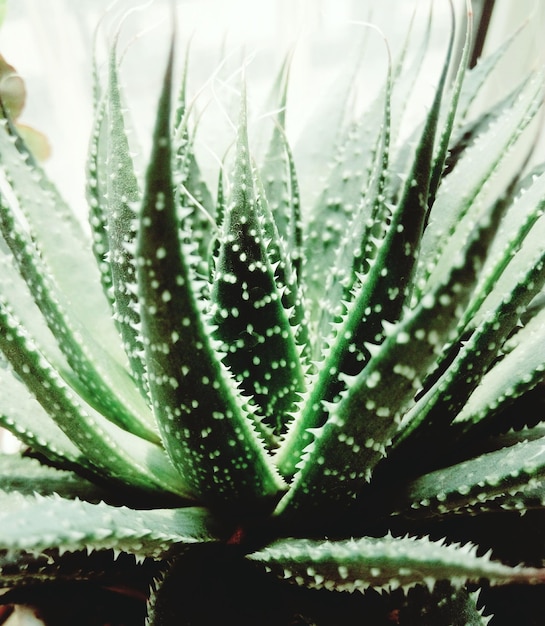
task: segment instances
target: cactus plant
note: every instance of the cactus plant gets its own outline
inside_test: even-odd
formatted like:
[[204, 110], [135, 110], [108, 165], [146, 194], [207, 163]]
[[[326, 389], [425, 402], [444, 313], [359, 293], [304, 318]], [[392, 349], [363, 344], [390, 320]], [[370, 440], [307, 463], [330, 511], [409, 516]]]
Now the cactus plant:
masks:
[[0, 340], [0, 421], [27, 446], [23, 454], [1, 456], [0, 569], [5, 603], [37, 603], [59, 585], [87, 581], [118, 593], [150, 591], [148, 624], [465, 624], [501, 623], [501, 600], [491, 587], [506, 584], [522, 616], [522, 594], [545, 580], [539, 527], [544, 508], [545, 436], [538, 413], [527, 409], [542, 396], [545, 332], [541, 293], [545, 279], [545, 168], [505, 170], [519, 141], [540, 110], [543, 98], [543, 74], [535, 72], [483, 113], [472, 115], [472, 104], [499, 58], [509, 53], [510, 42], [467, 72], [470, 30], [452, 82], [454, 29], [438, 83], [424, 119], [402, 135], [397, 104], [410, 96], [413, 83], [406, 49], [390, 62], [383, 87], [361, 117], [344, 110], [333, 153], [319, 156], [331, 164], [312, 207], [301, 208], [297, 160], [285, 137], [287, 62], [274, 86], [279, 106], [265, 159], [258, 166], [249, 149], [247, 98], [242, 85], [238, 130], [214, 195], [198, 164], [199, 127], [186, 96], [187, 63], [175, 98], [172, 45], [158, 105], [151, 154], [143, 181], [135, 174], [115, 44], [110, 51], [106, 81], [96, 80], [95, 119], [88, 159], [89, 236], [34, 159], [3, 107], [0, 135]]

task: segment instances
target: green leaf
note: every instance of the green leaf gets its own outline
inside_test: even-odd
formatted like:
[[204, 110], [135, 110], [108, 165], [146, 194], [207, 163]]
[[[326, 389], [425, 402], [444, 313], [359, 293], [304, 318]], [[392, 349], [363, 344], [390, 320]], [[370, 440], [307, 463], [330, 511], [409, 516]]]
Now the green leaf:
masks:
[[109, 242], [107, 228], [107, 216], [105, 212], [106, 194], [106, 162], [107, 142], [105, 138], [107, 131], [106, 116], [107, 102], [105, 98], [99, 99], [97, 95], [94, 112], [95, 118], [92, 130], [86, 164], [86, 195], [89, 207], [88, 219], [92, 235], [92, 249], [99, 272], [102, 289], [110, 308], [113, 313], [113, 285], [110, 267], [106, 260], [109, 253]]
[[384, 109], [381, 98], [377, 98], [375, 105], [358, 121], [352, 124], [345, 140], [338, 150], [324, 186], [310, 214], [306, 225], [303, 251], [305, 262], [303, 268], [306, 292], [309, 303], [313, 303], [311, 314], [313, 318], [321, 312], [319, 304], [324, 292], [324, 278], [335, 264], [339, 248], [344, 244], [343, 237], [353, 220], [355, 212], [359, 212], [361, 219], [366, 220], [369, 216], [361, 209], [368, 208], [370, 203], [363, 203], [363, 196], [369, 184], [369, 176], [375, 162], [380, 160], [376, 155], [381, 138], [384, 134], [382, 114]]
[[353, 95], [356, 73], [361, 65], [361, 42], [357, 43], [352, 53], [356, 59], [355, 63], [346, 63], [346, 69], [335, 78], [320, 95], [313, 112], [294, 146], [294, 158], [298, 168], [298, 175], [302, 201], [304, 205], [312, 205], [316, 200], [317, 193], [321, 190], [316, 188], [316, 181], [320, 181], [327, 176], [331, 165], [330, 158], [334, 155], [339, 144], [342, 140], [347, 111], [347, 105]]
[[152, 155], [147, 174], [145, 194], [140, 219], [137, 254], [139, 294], [142, 304], [141, 313], [153, 408], [169, 455], [193, 493], [213, 507], [229, 506], [233, 512], [242, 506], [275, 497], [282, 485], [248, 417], [249, 408], [219, 357], [197, 295], [199, 291], [191, 272], [187, 246], [180, 241], [171, 169], [170, 113], [172, 50], [158, 110]]
[[[539, 234], [544, 228], [541, 217], [545, 209], [545, 175], [543, 172], [539, 177], [533, 178], [528, 187], [523, 187], [519, 195], [506, 213], [500, 225], [470, 304], [460, 322], [460, 331], [468, 327], [476, 327], [487, 317], [489, 311], [497, 306], [498, 301], [509, 287], [513, 272], [520, 264], [516, 261], [522, 257], [519, 251], [521, 247], [525, 249], [525, 255], [530, 254], [533, 247], [532, 238], [539, 240]], [[529, 238], [529, 243], [525, 243], [526, 238], [533, 228], [535, 234]], [[542, 225], [537, 224], [538, 220]]]
[[372, 357], [359, 375], [345, 379], [347, 386], [337, 402], [326, 405], [329, 416], [324, 426], [313, 431], [315, 439], [306, 449], [290, 490], [280, 503], [277, 511], [278, 515], [300, 515], [305, 509], [331, 510], [332, 503], [350, 506], [366, 482], [370, 480], [373, 469], [385, 454], [407, 408], [412, 404], [415, 393], [420, 388], [422, 378], [441, 351], [445, 342], [456, 326], [456, 312], [469, 298], [477, 270], [473, 260], [478, 257], [481, 244], [480, 232], [476, 231], [466, 246], [452, 262], [449, 275], [445, 277], [442, 287], [424, 297], [416, 309], [407, 312], [397, 325], [385, 325], [386, 340], [380, 345], [367, 345]]
[[187, 144], [183, 147], [178, 148], [176, 159], [176, 170], [174, 174], [174, 180], [177, 191], [178, 202], [182, 212], [185, 230], [192, 233], [191, 241], [197, 244], [198, 255], [193, 258], [196, 271], [202, 278], [207, 277], [212, 247], [218, 236], [218, 229], [213, 216], [218, 214], [214, 209], [212, 197], [202, 175], [193, 147], [193, 139], [188, 139]]
[[[20, 321], [21, 325], [34, 336], [39, 338], [41, 348], [48, 357], [62, 377], [73, 385], [78, 385], [78, 378], [70, 367], [59, 347], [56, 337], [52, 333], [34, 299], [28, 285], [20, 274], [13, 260], [8, 254], [0, 251], [0, 293], [9, 295], [9, 306], [14, 316]], [[0, 197], [0, 213], [2, 203]]]
[[525, 33], [525, 29], [529, 22], [529, 20], [518, 28], [495, 50], [489, 54], [480, 57], [475, 66], [466, 72], [460, 95], [456, 121], [458, 129], [466, 123], [472, 111], [472, 106], [481, 93], [489, 77], [493, 76], [493, 72], [497, 69], [501, 61], [508, 53], [512, 45], [516, 43], [517, 39], [523, 37]]
[[507, 354], [482, 377], [479, 385], [472, 394], [456, 418], [456, 422], [463, 425], [464, 430], [473, 430], [471, 425], [478, 425], [478, 430], [482, 432], [482, 427], [487, 426], [495, 414], [499, 412], [514, 400], [533, 388], [544, 379], [545, 363], [545, 311], [541, 311], [528, 325], [520, 329], [513, 339], [515, 347]]
[[[524, 91], [527, 81], [523, 80], [509, 93], [500, 101], [493, 106], [486, 108], [480, 115], [466, 123], [460, 128], [455, 129], [452, 135], [450, 143], [449, 150], [442, 175], [444, 179], [454, 169], [460, 158], [471, 145], [480, 137], [484, 136], [486, 133], [498, 120], [505, 112], [514, 106], [518, 98]], [[521, 172], [516, 172], [517, 176]]]
[[[462, 88], [463, 86], [471, 48], [473, 31], [473, 17], [470, 11], [467, 17], [467, 23], [465, 35], [465, 39], [457, 69], [455, 78], [450, 97], [446, 101], [449, 107], [444, 107], [445, 111], [445, 121], [441, 120], [439, 126], [442, 130], [437, 142], [428, 196], [428, 206], [432, 207], [443, 175], [446, 159], [447, 161], [452, 131], [454, 127]], [[450, 3], [452, 24], [452, 37], [454, 37], [455, 24], [454, 13], [454, 7]]]
[[[0, 120], [0, 163], [6, 178], [17, 200], [17, 206], [26, 218], [26, 229], [48, 270], [59, 290], [70, 303], [70, 308], [75, 319], [94, 336], [100, 337], [109, 352], [123, 364], [125, 360], [109, 310], [100, 288], [98, 271], [89, 252], [89, 242], [77, 217], [60, 196], [57, 190], [34, 161], [14, 134], [14, 129], [4, 120]], [[7, 194], [4, 184], [1, 189], [3, 195]]]
[[218, 537], [209, 513], [200, 508], [137, 510], [125, 507], [115, 507], [102, 503], [94, 504], [77, 500], [70, 500], [56, 496], [13, 498], [11, 494], [3, 496], [0, 491], [0, 501], [2, 508], [0, 519], [2, 530], [0, 537], [0, 549], [19, 550], [37, 553], [56, 547], [61, 553], [82, 550], [91, 551], [109, 549], [126, 552], [139, 557], [162, 558], [170, 550], [173, 544], [217, 541]]
[[[110, 52], [108, 88], [105, 95], [107, 111], [103, 122], [106, 126], [103, 138], [107, 145], [104, 156], [105, 167], [96, 169], [99, 176], [103, 168], [105, 179], [98, 184], [105, 190], [103, 196], [105, 219], [104, 227], [108, 238], [108, 255], [102, 260], [108, 264], [111, 275], [114, 320], [119, 331], [130, 366], [132, 375], [143, 395], [147, 398], [148, 389], [146, 375], [146, 367], [142, 357], [143, 351], [137, 293], [135, 252], [137, 207], [141, 200], [141, 193], [135, 172], [123, 110], [122, 94], [119, 86], [118, 65], [115, 43]], [[98, 146], [98, 154], [103, 153]]]
[[325, 274], [325, 289], [321, 286], [325, 294], [320, 300], [319, 317], [316, 336], [325, 340], [316, 342], [315, 354], [320, 355], [324, 349], [331, 332], [333, 323], [340, 320], [346, 312], [346, 304], [350, 299], [353, 288], [369, 270], [379, 246], [387, 231], [387, 223], [391, 210], [386, 201], [386, 185], [388, 181], [391, 125], [391, 78], [389, 69], [385, 90], [381, 131], [372, 154], [373, 159], [366, 189], [359, 189], [359, 197], [354, 210], [350, 201], [347, 206], [351, 208], [353, 215], [349, 218], [346, 233], [339, 242], [335, 242], [336, 258], [333, 267], [325, 273], [325, 263], [320, 274]]
[[[432, 388], [425, 393], [406, 417], [402, 432], [395, 445], [405, 449], [413, 461], [421, 455], [421, 448], [415, 446], [414, 437], [423, 436], [427, 446], [432, 439], [435, 451], [441, 448], [437, 446], [438, 428], [443, 430], [441, 441], [452, 437], [444, 427], [452, 422], [497, 356], [501, 354], [501, 349], [508, 336], [515, 328], [521, 313], [539, 292], [545, 283], [545, 240], [543, 234], [545, 218], [533, 219], [532, 229], [527, 232], [524, 207], [520, 205], [523, 227], [515, 231], [513, 242], [502, 251], [506, 256], [507, 264], [500, 257], [499, 266], [505, 268], [498, 279], [494, 281], [489, 296], [485, 301], [486, 313], [469, 338], [464, 341], [454, 359]], [[542, 212], [539, 205], [532, 204], [538, 215]], [[492, 271], [494, 278], [501, 272]], [[517, 254], [512, 253], [518, 247]]]
[[418, 83], [422, 73], [430, 47], [433, 20], [432, 7], [430, 5], [426, 29], [417, 39], [417, 48], [412, 55], [408, 53], [412, 52], [411, 39], [415, 37], [413, 31], [416, 6], [411, 17], [411, 21], [407, 29], [406, 37], [400, 52], [392, 67], [392, 107], [391, 144], [398, 147], [392, 153], [387, 199], [395, 205], [399, 200], [400, 191], [403, 187], [408, 170], [411, 164], [415, 146], [422, 131], [422, 125], [412, 132], [409, 139], [400, 140], [401, 131], [407, 132], [405, 125], [409, 123], [414, 124], [414, 120], [407, 119], [407, 105], [418, 91]]
[[56, 494], [64, 498], [73, 499], [82, 499], [96, 503], [108, 497], [108, 492], [95, 485], [72, 471], [58, 469], [41, 464], [36, 459], [15, 454], [0, 454], [0, 482], [2, 492], [13, 494], [50, 496]]
[[[416, 89], [417, 81], [425, 62], [429, 50], [432, 31], [433, 19], [432, 7], [429, 10], [425, 28], [415, 39], [415, 19], [417, 12], [416, 6], [412, 11], [400, 49], [392, 65], [393, 73], [392, 72], [393, 81], [396, 85], [396, 93], [395, 102], [393, 108], [398, 112], [394, 115], [399, 121], [399, 127], [401, 125], [407, 102]], [[396, 141], [399, 133], [398, 129], [393, 133]], [[391, 43], [386, 41], [388, 49]]]
[[174, 626], [180, 623], [180, 590], [183, 590], [183, 619], [188, 623], [203, 624], [262, 624], [261, 615], [267, 620], [270, 616], [270, 606], [256, 614], [254, 607], [262, 605], [252, 592], [256, 587], [254, 578], [249, 577], [243, 566], [251, 565], [230, 551], [230, 547], [220, 544], [202, 544], [184, 545], [181, 550], [171, 552], [171, 558], [164, 560], [162, 570], [153, 582], [148, 605], [148, 619], [145, 626]]
[[245, 393], [252, 397], [266, 424], [272, 427], [277, 434], [281, 432], [296, 399], [304, 389], [303, 371], [289, 313], [284, 304], [283, 291], [291, 292], [290, 299], [297, 298], [297, 285], [287, 266], [288, 260], [282, 258], [278, 235], [264, 199], [258, 202], [251, 169], [247, 134], [245, 102], [242, 103], [232, 195], [226, 211], [212, 293], [212, 319], [217, 328], [215, 335], [222, 343], [222, 350], [226, 353], [224, 361]]
[[[28, 605], [33, 606], [40, 603], [45, 596], [54, 603], [56, 590], [65, 597], [68, 588], [72, 588], [82, 581], [89, 581], [104, 588], [131, 589], [145, 589], [143, 582], [157, 575], [159, 568], [156, 562], [150, 559], [144, 561], [139, 557], [111, 550], [104, 550], [88, 553], [86, 550], [60, 554], [58, 550], [52, 549], [40, 553], [11, 550], [0, 550], [0, 578], [4, 586], [9, 589], [4, 592], [0, 598], [2, 604]], [[68, 585], [63, 590], [63, 583]]]
[[459, 511], [471, 510], [472, 506], [492, 501], [499, 497], [501, 502], [504, 496], [513, 496], [527, 489], [531, 490], [540, 486], [545, 478], [545, 436], [532, 440], [522, 441], [517, 444], [464, 461], [424, 475], [416, 479], [403, 488], [402, 494], [392, 500], [392, 509], [406, 517], [431, 517]]
[[254, 171], [257, 213], [263, 221], [261, 226], [270, 266], [274, 271], [283, 306], [288, 312], [296, 343], [300, 349], [305, 368], [307, 367], [311, 343], [309, 335], [309, 322], [302, 288], [303, 254], [303, 217], [301, 213], [299, 186], [293, 155], [287, 139], [285, 125], [287, 94], [291, 55], [287, 55], [272, 89], [270, 108], [276, 107], [277, 112], [273, 119], [273, 130], [261, 169]]
[[63, 381], [59, 374], [35, 345], [31, 336], [21, 327], [0, 297], [0, 347], [15, 372], [45, 410], [80, 450], [97, 473], [114, 482], [121, 482], [142, 489], [146, 492], [161, 492], [165, 494], [177, 494], [187, 497], [187, 491], [169, 463], [161, 447], [122, 430], [88, 405]]
[[274, 86], [275, 95], [278, 100], [271, 105], [277, 107], [278, 112], [273, 119], [273, 131], [263, 163], [260, 169], [260, 177], [263, 182], [264, 192], [278, 232], [285, 244], [288, 252], [290, 262], [297, 276], [301, 278], [303, 232], [299, 190], [292, 151], [287, 141], [285, 123], [288, 81], [291, 61], [291, 56], [288, 56], [282, 66]]
[[[135, 391], [133, 381], [124, 367], [110, 355], [104, 343], [105, 338], [99, 335], [100, 344], [87, 327], [83, 326], [75, 315], [72, 304], [58, 286], [44, 263], [29, 234], [16, 220], [17, 208], [8, 195], [0, 195], [0, 228], [12, 251], [22, 277], [26, 282], [44, 318], [73, 371], [70, 375], [71, 379], [78, 378], [77, 388], [87, 401], [118, 425], [151, 441], [158, 442], [159, 438], [146, 403]], [[58, 363], [57, 349], [52, 352]], [[61, 362], [62, 369], [66, 371], [66, 366]], [[16, 291], [12, 298], [19, 298]], [[51, 340], [47, 342], [51, 350]], [[39, 338], [45, 334], [41, 332]]]
[[[220, 206], [215, 206], [211, 193], [203, 177], [195, 152], [195, 143], [196, 129], [190, 131], [190, 116], [192, 107], [187, 105], [187, 87], [189, 56], [189, 45], [188, 44], [174, 117], [174, 131], [173, 148], [175, 155], [173, 161], [173, 177], [184, 229], [192, 233], [191, 240], [196, 246], [198, 253], [192, 260], [198, 275], [205, 278], [208, 274], [213, 251], [218, 235], [218, 229], [222, 218]], [[207, 295], [207, 285], [203, 284], [203, 288]], [[217, 205], [222, 201], [218, 194]]]
[[[399, 204], [392, 210], [386, 234], [380, 244], [377, 254], [369, 271], [355, 287], [353, 298], [347, 307], [347, 313], [335, 330], [335, 336], [325, 355], [315, 382], [301, 414], [292, 422], [276, 458], [280, 472], [285, 476], [292, 476], [301, 457], [302, 451], [312, 440], [311, 429], [322, 426], [326, 420], [326, 407], [328, 403], [337, 402], [345, 387], [345, 378], [359, 374], [370, 356], [368, 345], [380, 343], [384, 337], [383, 324], [396, 322], [401, 315], [403, 304], [411, 290], [413, 272], [428, 211], [427, 198], [432, 166], [435, 136], [441, 102], [442, 92], [450, 62], [453, 44], [451, 40], [438, 88], [416, 151], [409, 175], [406, 180]], [[365, 468], [357, 472], [365, 474]]]
[[[256, 201], [256, 213], [261, 223], [262, 238], [266, 245], [266, 254], [270, 268], [273, 273], [277, 291], [282, 303], [283, 308], [289, 320], [294, 340], [300, 352], [301, 364], [304, 369], [308, 368], [310, 355], [310, 333], [308, 316], [306, 312], [302, 286], [299, 282], [300, 274], [297, 269], [297, 252], [294, 253], [290, 243], [288, 243], [281, 237], [275, 222], [275, 217], [263, 187], [262, 179], [256, 171], [254, 175], [255, 179]], [[292, 244], [296, 237], [292, 237]], [[300, 379], [299, 385], [303, 386]], [[298, 244], [294, 244], [297, 250]]]
[[467, 582], [487, 578], [493, 584], [517, 582], [542, 582], [545, 575], [544, 570], [524, 567], [511, 567], [492, 561], [487, 556], [477, 556], [476, 547], [469, 545], [449, 545], [442, 542], [433, 542], [426, 538], [386, 536], [382, 538], [365, 538], [335, 541], [325, 541], [302, 539], [287, 539], [279, 540], [254, 553], [249, 554], [248, 558], [261, 563], [273, 574], [288, 581], [311, 588], [363, 592], [369, 588], [391, 590], [401, 587], [406, 590], [417, 585], [425, 585], [432, 589], [438, 580], [449, 579], [452, 584], [460, 586]]
[[227, 198], [226, 199], [224, 180], [224, 164], [222, 161], [218, 175], [216, 199], [216, 222], [218, 229], [210, 244], [210, 249], [207, 256], [208, 260], [208, 279], [207, 284], [212, 284], [220, 246], [219, 235], [221, 227], [223, 223], [226, 210]]
[[34, 450], [43, 454], [50, 461], [60, 463], [65, 466], [91, 468], [90, 464], [86, 458], [56, 423], [43, 407], [30, 395], [28, 390], [23, 383], [14, 376], [13, 372], [4, 367], [0, 367], [0, 383], [2, 394], [0, 402], [0, 425], [10, 431], [22, 442]]
[[[526, 127], [537, 113], [542, 102], [542, 81], [540, 76], [533, 76], [528, 82], [527, 88], [514, 107], [507, 110], [485, 134], [469, 148], [465, 152], [452, 173], [443, 180], [430, 214], [430, 219], [422, 240], [422, 247], [418, 263], [416, 301], [441, 275], [444, 265], [449, 263], [453, 250], [457, 250], [487, 208], [489, 203], [500, 197], [505, 188], [499, 185], [494, 188], [494, 198], [487, 197], [490, 187], [486, 183], [490, 181]], [[459, 189], [465, 190], [461, 195]]]
[[467, 589], [454, 586], [447, 581], [439, 581], [431, 592], [421, 586], [417, 586], [409, 591], [398, 612], [393, 614], [394, 619], [399, 614], [400, 623], [406, 622], [416, 624], [430, 620], [436, 626], [487, 626], [491, 617], [485, 617], [483, 608], [478, 607], [483, 605], [479, 600], [479, 591], [471, 593]]

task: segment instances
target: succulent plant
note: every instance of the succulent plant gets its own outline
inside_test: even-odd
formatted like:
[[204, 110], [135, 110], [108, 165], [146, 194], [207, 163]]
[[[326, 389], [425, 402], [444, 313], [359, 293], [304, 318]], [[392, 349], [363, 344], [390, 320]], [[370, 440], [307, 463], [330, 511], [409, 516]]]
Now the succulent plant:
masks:
[[[383, 87], [361, 116], [343, 109], [333, 152], [323, 153], [320, 127], [312, 127], [313, 151], [320, 160], [299, 164], [286, 139], [285, 112], [289, 62], [284, 65], [273, 88], [278, 105], [268, 149], [260, 165], [251, 157], [244, 85], [236, 136], [213, 194], [198, 165], [198, 123], [186, 95], [187, 63], [175, 98], [172, 46], [158, 106], [151, 154], [144, 181], [135, 174], [115, 44], [110, 51], [106, 81], [97, 80], [95, 118], [88, 160], [89, 235], [27, 149], [4, 108], [0, 138], [0, 342], [0, 421], [26, 445], [25, 453], [1, 456], [0, 569], [5, 603], [30, 602], [63, 584], [91, 581], [105, 591], [151, 593], [148, 624], [330, 624], [347, 623], [484, 624], [503, 598], [542, 581], [545, 433], [531, 404], [543, 400], [545, 325], [541, 294], [545, 280], [545, 167], [526, 172], [513, 149], [541, 109], [544, 77], [536, 71], [483, 113], [473, 114], [472, 104], [510, 42], [468, 72], [469, 28], [461, 61], [453, 63], [454, 29], [426, 118], [401, 132], [401, 104], [410, 97], [426, 43], [412, 62], [406, 46], [390, 64]], [[324, 163], [330, 165], [323, 182], [310, 177], [317, 201], [302, 210], [297, 171], [318, 172]], [[514, 595], [519, 623], [524, 623], [521, 595]], [[510, 585], [499, 598], [489, 586]]]

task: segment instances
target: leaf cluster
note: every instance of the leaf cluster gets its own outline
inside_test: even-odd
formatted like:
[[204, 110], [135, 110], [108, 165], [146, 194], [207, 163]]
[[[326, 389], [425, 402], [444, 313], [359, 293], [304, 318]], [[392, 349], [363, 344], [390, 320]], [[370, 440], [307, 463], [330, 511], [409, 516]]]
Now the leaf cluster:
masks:
[[[542, 553], [504, 552], [506, 537], [494, 541], [481, 529], [508, 520], [524, 535], [526, 511], [544, 511], [545, 434], [537, 416], [516, 409], [543, 386], [545, 327], [541, 295], [545, 281], [545, 168], [524, 174], [513, 151], [542, 108], [544, 80], [538, 71], [481, 114], [472, 114], [472, 104], [511, 42], [467, 72], [470, 30], [452, 82], [454, 29], [426, 116], [407, 131], [400, 104], [416, 94], [419, 60], [427, 54], [427, 39], [412, 57], [410, 41], [390, 63], [383, 87], [361, 115], [344, 109], [333, 152], [312, 151], [328, 166], [324, 181], [313, 180], [315, 204], [302, 210], [296, 155], [306, 150], [288, 145], [285, 124], [289, 62], [285, 62], [272, 88], [277, 110], [264, 159], [256, 163], [250, 148], [247, 96], [243, 85], [236, 136], [215, 190], [202, 174], [198, 159], [199, 123], [186, 97], [187, 62], [175, 97], [174, 44], [171, 49], [159, 99], [151, 154], [144, 178], [136, 173], [115, 45], [111, 49], [104, 80], [96, 77], [94, 126], [87, 160], [90, 237], [27, 149], [5, 108], [0, 130], [0, 423], [18, 436], [31, 453], [1, 457], [0, 575], [13, 590], [54, 580], [92, 580], [110, 588], [144, 570], [154, 580], [148, 624], [205, 623], [215, 609], [205, 606], [226, 583], [241, 623], [255, 623], [258, 608], [228, 580], [230, 576], [253, 589], [253, 575], [285, 600], [275, 617], [287, 624], [296, 612], [293, 588], [305, 588], [297, 598], [305, 607], [324, 598], [384, 620], [419, 620], [428, 612], [436, 624], [486, 624], [471, 584], [542, 583]], [[310, 130], [313, 143], [320, 148], [320, 125], [331, 121], [328, 106], [321, 122]], [[343, 592], [364, 592], [362, 603], [344, 598]], [[321, 170], [324, 163], [306, 162], [303, 168]], [[193, 591], [180, 603], [180, 585]]]

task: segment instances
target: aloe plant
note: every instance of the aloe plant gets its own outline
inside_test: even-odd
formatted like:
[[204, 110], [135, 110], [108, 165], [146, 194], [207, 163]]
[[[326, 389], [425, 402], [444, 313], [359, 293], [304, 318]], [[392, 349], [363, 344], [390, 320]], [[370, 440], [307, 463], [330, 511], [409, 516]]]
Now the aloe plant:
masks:
[[[501, 599], [512, 593], [518, 623], [525, 623], [520, 590], [545, 581], [542, 538], [545, 433], [538, 414], [521, 408], [542, 395], [545, 331], [541, 294], [545, 280], [545, 168], [508, 170], [516, 145], [541, 109], [544, 77], [536, 71], [483, 113], [472, 114], [472, 105], [499, 59], [508, 53], [511, 42], [467, 72], [470, 31], [452, 83], [454, 30], [426, 117], [406, 133], [399, 105], [412, 95], [419, 62], [412, 64], [406, 47], [390, 63], [382, 89], [360, 117], [344, 109], [333, 153], [320, 155], [330, 166], [324, 182], [314, 181], [315, 205], [301, 208], [297, 156], [285, 137], [288, 61], [272, 87], [278, 105], [268, 149], [260, 165], [251, 157], [246, 93], [242, 84], [238, 130], [214, 191], [201, 173], [198, 156], [199, 126], [187, 97], [187, 62], [175, 96], [172, 45], [158, 105], [150, 159], [143, 181], [135, 172], [120, 84], [118, 51], [113, 45], [104, 82], [97, 76], [94, 125], [88, 158], [89, 235], [31, 155], [4, 108], [0, 136], [0, 342], [0, 422], [25, 444], [25, 453], [1, 456], [0, 569], [5, 603], [32, 603], [55, 584], [90, 581], [104, 590], [149, 594], [148, 624], [326, 624], [351, 623], [486, 624], [497, 608], [492, 624], [512, 623], [512, 613], [501, 622]], [[508, 584], [499, 598], [489, 587]], [[312, 136], [319, 148], [320, 128]]]

